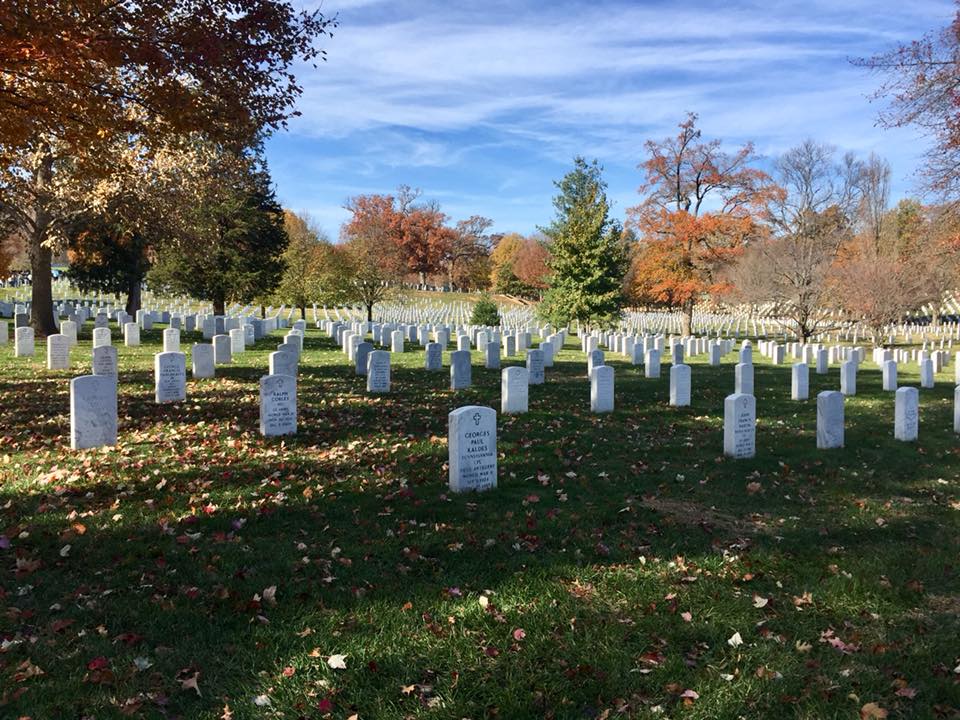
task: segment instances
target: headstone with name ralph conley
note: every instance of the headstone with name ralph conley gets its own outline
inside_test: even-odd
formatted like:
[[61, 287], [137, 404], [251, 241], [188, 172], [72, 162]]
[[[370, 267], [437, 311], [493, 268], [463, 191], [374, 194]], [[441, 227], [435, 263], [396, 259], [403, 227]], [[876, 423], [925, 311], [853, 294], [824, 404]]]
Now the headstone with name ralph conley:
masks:
[[284, 375], [269, 375], [261, 377], [260, 383], [260, 433], [265, 437], [291, 434], [295, 434], [297, 430], [297, 413], [296, 378]]
[[73, 378], [70, 385], [71, 448], [76, 450], [117, 445], [117, 383], [113, 377], [92, 375]]
[[448, 415], [449, 487], [452, 492], [483, 491], [497, 487], [497, 442], [496, 413], [492, 408], [480, 406], [464, 406], [453, 411]]
[[736, 393], [726, 397], [724, 404], [724, 454], [735, 459], [753, 458], [756, 453], [755, 437], [756, 433], [756, 403], [754, 395], [742, 393]]

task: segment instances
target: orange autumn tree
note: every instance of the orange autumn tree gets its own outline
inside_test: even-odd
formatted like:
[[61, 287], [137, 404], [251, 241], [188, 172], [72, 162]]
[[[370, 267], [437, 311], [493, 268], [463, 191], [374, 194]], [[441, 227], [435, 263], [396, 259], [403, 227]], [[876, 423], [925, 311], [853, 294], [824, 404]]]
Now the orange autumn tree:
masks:
[[391, 244], [405, 271], [417, 275], [420, 283], [426, 282], [426, 277], [441, 271], [448, 259], [456, 237], [456, 231], [446, 225], [448, 217], [433, 203], [418, 204], [419, 191], [401, 185], [396, 195], [362, 195], [349, 199], [346, 207], [353, 215], [344, 227], [344, 233], [349, 236], [377, 237], [380, 242]]
[[755, 159], [752, 144], [748, 143], [732, 154], [722, 150], [720, 140], [703, 141], [696, 125], [698, 115], [690, 113], [675, 137], [645, 143], [648, 158], [638, 166], [645, 174], [644, 183], [639, 190], [644, 202], [627, 210], [628, 224], [640, 237], [631, 262], [628, 292], [633, 302], [664, 304], [682, 309], [682, 334], [691, 334], [694, 304], [705, 295], [724, 289], [717, 272], [741, 253], [745, 243], [765, 232], [759, 221], [764, 205], [779, 190], [766, 173], [751, 166]]

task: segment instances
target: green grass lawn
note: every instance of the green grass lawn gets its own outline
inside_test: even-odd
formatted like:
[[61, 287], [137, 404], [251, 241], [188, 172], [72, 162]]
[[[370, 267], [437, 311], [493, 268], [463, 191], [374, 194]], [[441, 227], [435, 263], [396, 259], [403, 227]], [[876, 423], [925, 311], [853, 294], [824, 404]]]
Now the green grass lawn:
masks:
[[[488, 494], [457, 496], [447, 493], [446, 413], [466, 403], [499, 406], [499, 374], [474, 361], [474, 388], [451, 394], [448, 372], [426, 373], [421, 349], [394, 358], [392, 393], [371, 398], [333, 341], [310, 329], [301, 363], [298, 436], [266, 440], [259, 436], [257, 382], [281, 333], [260, 342], [212, 380], [188, 381], [188, 403], [158, 407], [152, 400], [152, 354], [160, 349], [162, 326], [143, 334], [143, 347], [121, 348], [120, 446], [104, 451], [70, 452], [68, 380], [89, 370], [91, 323], [84, 325], [71, 373], [45, 371], [42, 342], [34, 359], [15, 359], [11, 345], [0, 347], [0, 532], [0, 717], [7, 718], [502, 718], [955, 718], [960, 712], [960, 447], [952, 429], [953, 367], [921, 394], [920, 441], [909, 445], [893, 440], [893, 394], [882, 392], [880, 371], [868, 361], [858, 376], [859, 395], [846, 403], [846, 450], [815, 450], [816, 392], [839, 388], [839, 369], [810, 377], [810, 401], [790, 401], [790, 368], [772, 366], [755, 351], [758, 422], [756, 459], [735, 461], [722, 457], [722, 399], [733, 390], [733, 353], [716, 369], [693, 357], [693, 406], [668, 407], [669, 363], [657, 381], [609, 354], [616, 371], [616, 413], [591, 416], [584, 355], [571, 339], [543, 386], [531, 386], [529, 414], [499, 417], [500, 487]], [[900, 367], [900, 384], [919, 384], [916, 366]], [[184, 349], [199, 337], [183, 332]]]

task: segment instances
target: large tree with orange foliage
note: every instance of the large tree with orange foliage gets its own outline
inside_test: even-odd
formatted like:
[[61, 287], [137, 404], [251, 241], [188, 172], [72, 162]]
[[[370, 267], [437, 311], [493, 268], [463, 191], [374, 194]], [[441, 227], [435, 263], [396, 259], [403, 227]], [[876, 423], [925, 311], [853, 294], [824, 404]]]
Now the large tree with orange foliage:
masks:
[[348, 200], [347, 208], [353, 214], [342, 230], [347, 237], [359, 236], [379, 242], [391, 244], [398, 252], [392, 259], [399, 259], [405, 272], [416, 274], [421, 283], [425, 282], [427, 276], [439, 272], [450, 259], [450, 254], [456, 238], [456, 231], [446, 225], [447, 217], [435, 203], [416, 203], [420, 192], [401, 185], [396, 195], [360, 195]]
[[628, 223], [641, 237], [632, 259], [629, 290], [634, 302], [667, 304], [682, 309], [682, 333], [690, 334], [695, 303], [705, 295], [724, 288], [717, 271], [739, 255], [745, 242], [764, 232], [758, 220], [766, 201], [780, 191], [766, 173], [751, 166], [755, 159], [752, 145], [748, 143], [732, 154], [723, 151], [719, 140], [703, 141], [696, 125], [697, 116], [691, 113], [680, 125], [676, 137], [646, 143], [647, 158], [639, 166], [646, 176], [638, 192], [645, 197], [641, 204], [628, 210]]
[[54, 332], [50, 275], [52, 253], [65, 243], [64, 224], [86, 198], [68, 196], [59, 177], [64, 171], [89, 178], [113, 174], [113, 152], [106, 151], [132, 139], [151, 149], [179, 136], [200, 133], [218, 145], [237, 150], [254, 142], [262, 133], [281, 127], [294, 112], [294, 103], [301, 91], [291, 70], [297, 60], [316, 61], [324, 52], [314, 45], [317, 38], [331, 29], [332, 21], [317, 12], [301, 12], [286, 0], [24, 0], [0, 3], [0, 212], [15, 217], [28, 246], [33, 281], [31, 323], [40, 335]]

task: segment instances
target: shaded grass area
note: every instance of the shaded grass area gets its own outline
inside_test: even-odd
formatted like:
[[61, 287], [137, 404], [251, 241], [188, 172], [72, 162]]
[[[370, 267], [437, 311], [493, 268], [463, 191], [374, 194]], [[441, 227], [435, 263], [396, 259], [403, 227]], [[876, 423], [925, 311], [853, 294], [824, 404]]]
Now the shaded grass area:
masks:
[[[960, 704], [960, 609], [958, 441], [952, 432], [952, 367], [921, 395], [921, 440], [910, 445], [893, 441], [893, 395], [882, 391], [879, 370], [867, 363], [858, 377], [859, 396], [847, 400], [846, 450], [815, 450], [815, 401], [790, 401], [790, 370], [757, 359], [758, 456], [743, 462], [722, 457], [722, 400], [732, 390], [734, 354], [716, 369], [693, 357], [693, 406], [668, 407], [668, 364], [658, 381], [608, 354], [616, 370], [616, 412], [591, 416], [583, 355], [569, 342], [542, 386], [531, 386], [529, 414], [499, 417], [500, 487], [484, 495], [454, 496], [446, 490], [446, 414], [465, 403], [499, 406], [499, 373], [474, 364], [474, 387], [452, 394], [448, 372], [425, 372], [420, 349], [393, 358], [391, 394], [371, 398], [333, 341], [309, 330], [299, 380], [299, 434], [282, 440], [259, 438], [257, 384], [279, 335], [261, 341], [211, 380], [188, 381], [188, 403], [156, 406], [152, 391], [152, 355], [161, 347], [162, 327], [143, 333], [141, 348], [121, 348], [120, 447], [107, 451], [69, 452], [68, 380], [89, 368], [89, 322], [73, 355], [74, 372], [46, 372], [40, 360], [15, 359], [9, 346], [0, 350], [0, 530], [11, 546], [0, 551], [2, 717], [285, 718], [457, 718], [742, 717], [855, 718], [874, 703], [894, 717], [957, 717]], [[840, 385], [837, 367], [826, 376], [810, 375], [811, 395]], [[916, 367], [902, 367], [900, 384], [919, 384]], [[199, 338], [183, 332], [184, 348]]]

